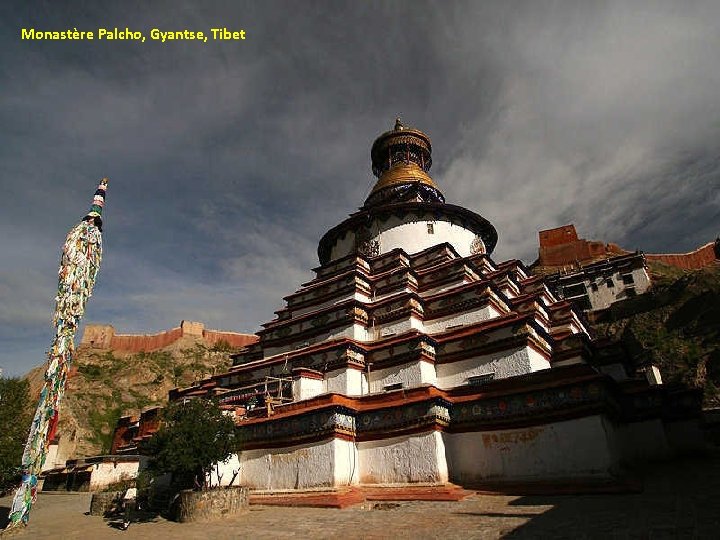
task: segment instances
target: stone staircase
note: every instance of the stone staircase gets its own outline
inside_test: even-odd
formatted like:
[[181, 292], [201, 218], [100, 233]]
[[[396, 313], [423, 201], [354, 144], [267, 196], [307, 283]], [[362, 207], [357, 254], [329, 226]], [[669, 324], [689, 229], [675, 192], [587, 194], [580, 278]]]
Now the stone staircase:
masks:
[[317, 489], [301, 491], [296, 490], [288, 491], [257, 491], [251, 492], [249, 500], [251, 505], [341, 508], [376, 501], [460, 501], [476, 493], [466, 490], [454, 484], [408, 484], [379, 486], [375, 485], [362, 486], [352, 486], [329, 489]]

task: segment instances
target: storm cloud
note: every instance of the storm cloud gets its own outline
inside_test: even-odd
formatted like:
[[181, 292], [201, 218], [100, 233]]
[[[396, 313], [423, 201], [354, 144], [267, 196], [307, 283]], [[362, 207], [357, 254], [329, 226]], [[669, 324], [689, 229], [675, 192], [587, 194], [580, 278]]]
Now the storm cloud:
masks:
[[[390, 128], [396, 116], [428, 133], [433, 141], [433, 176], [449, 202], [463, 204], [491, 220], [500, 234], [495, 259], [535, 260], [538, 230], [575, 222], [581, 235], [651, 252], [685, 252], [717, 236], [720, 208], [720, 101], [716, 95], [720, 80], [720, 5], [715, 2], [344, 2], [110, 3], [9, 2], [0, 7], [0, 120], [4, 129], [0, 154], [0, 248], [3, 254], [0, 270], [0, 364], [9, 374], [20, 374], [40, 363], [53, 334], [50, 325], [58, 257], [66, 231], [86, 212], [98, 178], [109, 175], [103, 267], [85, 321], [113, 323], [119, 332], [154, 332], [177, 325], [180, 319], [200, 320], [212, 327], [252, 333], [282, 305], [282, 298], [312, 277], [318, 238], [361, 204], [372, 184], [368, 150], [375, 136]], [[47, 30], [127, 27], [149, 33], [151, 28], [173, 30], [246, 29], [247, 39], [241, 42], [60, 42], [20, 40], [20, 28]]]

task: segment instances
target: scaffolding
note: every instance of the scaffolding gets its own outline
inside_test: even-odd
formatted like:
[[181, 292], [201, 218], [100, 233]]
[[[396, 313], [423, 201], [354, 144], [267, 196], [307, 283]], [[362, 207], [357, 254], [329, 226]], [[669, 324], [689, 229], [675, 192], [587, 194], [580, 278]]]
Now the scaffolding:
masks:
[[[266, 376], [264, 384], [264, 398], [267, 411], [267, 416], [273, 416], [275, 406], [281, 405], [293, 401], [292, 394], [292, 377], [280, 377]], [[274, 396], [271, 391], [270, 384], [277, 382], [277, 390]], [[285, 388], [290, 389], [290, 395], [286, 396], [284, 392]]]

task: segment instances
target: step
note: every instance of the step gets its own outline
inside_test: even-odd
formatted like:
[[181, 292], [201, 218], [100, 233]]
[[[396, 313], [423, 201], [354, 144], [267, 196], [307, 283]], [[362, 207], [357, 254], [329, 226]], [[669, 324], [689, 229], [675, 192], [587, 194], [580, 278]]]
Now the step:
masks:
[[255, 505], [288, 506], [343, 508], [369, 501], [460, 501], [476, 493], [452, 484], [432, 485], [411, 485], [357, 486], [326, 490], [290, 491], [250, 493], [249, 502]]

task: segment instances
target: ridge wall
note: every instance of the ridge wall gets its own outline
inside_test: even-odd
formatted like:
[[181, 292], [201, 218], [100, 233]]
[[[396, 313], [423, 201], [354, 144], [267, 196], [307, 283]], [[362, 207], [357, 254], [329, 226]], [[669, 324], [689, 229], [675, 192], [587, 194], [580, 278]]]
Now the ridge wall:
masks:
[[[610, 257], [632, 253], [614, 244], [588, 240], [578, 237], [574, 224], [570, 224], [553, 229], [539, 231], [539, 251], [538, 266], [543, 267], [557, 267], [574, 265]], [[691, 252], [678, 254], [644, 254], [648, 261], [655, 261], [674, 266], [686, 270], [700, 269], [710, 265], [720, 258], [720, 240], [708, 243]]]
[[226, 342], [232, 347], [243, 347], [251, 344], [259, 339], [255, 335], [209, 329], [205, 329], [203, 322], [182, 321], [179, 327], [153, 334], [116, 334], [113, 325], [90, 324], [86, 325], [80, 344], [81, 347], [93, 349], [111, 349], [116, 351], [133, 353], [154, 351], [169, 346], [183, 337], [188, 336], [199, 338], [208, 346], [213, 346], [222, 341]]

